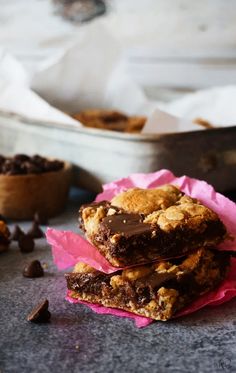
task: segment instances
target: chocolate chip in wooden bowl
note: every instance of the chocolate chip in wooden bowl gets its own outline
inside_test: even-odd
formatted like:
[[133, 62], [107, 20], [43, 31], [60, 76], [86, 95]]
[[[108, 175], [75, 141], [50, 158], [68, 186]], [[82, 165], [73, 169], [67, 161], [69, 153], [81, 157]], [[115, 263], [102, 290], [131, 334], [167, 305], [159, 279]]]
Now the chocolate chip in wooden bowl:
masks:
[[9, 175], [14, 175], [21, 174], [21, 166], [20, 168], [19, 164], [15, 163], [14, 160], [9, 160], [11, 159], [7, 160], [6, 160], [4, 164], [3, 163], [2, 168], [1, 172], [4, 174]]
[[12, 241], [19, 241], [19, 238], [24, 235], [25, 235], [24, 233], [19, 226], [20, 225], [15, 225], [14, 230], [12, 232], [11, 237], [10, 237]]
[[29, 253], [33, 251], [34, 249], [35, 244], [33, 238], [28, 235], [22, 234], [24, 235], [21, 235], [18, 241], [19, 247], [22, 253]]
[[17, 161], [24, 162], [30, 160], [30, 156], [29, 156], [25, 154], [17, 154], [12, 158]]
[[27, 317], [27, 321], [29, 321], [37, 323], [45, 323], [49, 322], [51, 317], [51, 313], [48, 311], [49, 303], [47, 299], [45, 299], [36, 306]]
[[29, 278], [36, 278], [44, 276], [44, 270], [42, 266], [41, 265], [40, 261], [36, 260], [33, 260], [33, 261], [26, 265], [23, 271], [23, 276]]
[[45, 160], [44, 164], [44, 168], [45, 172], [56, 171], [57, 171], [63, 168], [63, 162], [57, 160], [51, 161], [53, 160], [49, 161], [51, 160]]
[[45, 236], [44, 233], [37, 222], [34, 221], [32, 224], [32, 225], [30, 229], [27, 233], [27, 235], [28, 235], [33, 238], [35, 239], [42, 238]]
[[39, 174], [43, 172], [43, 169], [39, 166], [30, 162], [25, 162], [24, 165], [24, 167], [26, 171], [26, 173], [31, 174]]
[[39, 212], [35, 212], [34, 217], [34, 221], [40, 225], [48, 225], [49, 222], [48, 221], [47, 217], [43, 215]]

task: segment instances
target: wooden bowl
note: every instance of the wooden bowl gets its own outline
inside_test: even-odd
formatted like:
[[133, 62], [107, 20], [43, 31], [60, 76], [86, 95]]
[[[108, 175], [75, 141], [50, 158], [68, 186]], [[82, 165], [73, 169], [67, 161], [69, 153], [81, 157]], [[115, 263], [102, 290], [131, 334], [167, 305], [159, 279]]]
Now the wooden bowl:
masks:
[[65, 207], [72, 178], [72, 167], [70, 163], [64, 161], [64, 167], [58, 171], [47, 172], [39, 174], [13, 175], [0, 175], [0, 213], [7, 218], [17, 220], [31, 220], [36, 212], [45, 217], [49, 218], [55, 216], [62, 211]]

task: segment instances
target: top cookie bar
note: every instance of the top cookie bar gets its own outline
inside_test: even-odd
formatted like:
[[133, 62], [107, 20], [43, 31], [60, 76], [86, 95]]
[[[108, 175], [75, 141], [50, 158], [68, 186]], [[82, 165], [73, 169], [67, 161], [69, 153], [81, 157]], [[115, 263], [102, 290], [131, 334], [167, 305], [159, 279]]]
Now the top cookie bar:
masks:
[[215, 212], [203, 205], [197, 200], [185, 195], [177, 187], [170, 185], [166, 185], [160, 188], [147, 190], [138, 188], [130, 189], [114, 197], [111, 202], [105, 201], [82, 206], [80, 210], [80, 222], [88, 240], [93, 243], [113, 266], [120, 267], [139, 264], [156, 260], [170, 258], [185, 255], [200, 247], [215, 246], [224, 240], [226, 236], [226, 228]]

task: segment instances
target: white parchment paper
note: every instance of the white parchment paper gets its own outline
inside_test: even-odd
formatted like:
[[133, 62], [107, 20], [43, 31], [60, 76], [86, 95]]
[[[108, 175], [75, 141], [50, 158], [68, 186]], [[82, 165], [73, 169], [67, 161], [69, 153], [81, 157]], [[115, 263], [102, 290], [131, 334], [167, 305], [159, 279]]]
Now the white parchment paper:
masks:
[[149, 117], [142, 133], [161, 133], [182, 132], [205, 129], [201, 126], [191, 121], [197, 117], [208, 120], [215, 126], [235, 125], [236, 121], [236, 86], [223, 87], [200, 91], [170, 103], [156, 102], [147, 98], [142, 88], [128, 76], [123, 63], [123, 51], [119, 44], [100, 23], [96, 23], [78, 32], [78, 37], [54, 58], [47, 58], [29, 72], [21, 63], [3, 49], [0, 49], [0, 108], [1, 112], [14, 113], [31, 120], [60, 123], [73, 126], [80, 126], [81, 124], [70, 117], [67, 113], [74, 113], [84, 109], [95, 108], [117, 109], [132, 115], [145, 115]]

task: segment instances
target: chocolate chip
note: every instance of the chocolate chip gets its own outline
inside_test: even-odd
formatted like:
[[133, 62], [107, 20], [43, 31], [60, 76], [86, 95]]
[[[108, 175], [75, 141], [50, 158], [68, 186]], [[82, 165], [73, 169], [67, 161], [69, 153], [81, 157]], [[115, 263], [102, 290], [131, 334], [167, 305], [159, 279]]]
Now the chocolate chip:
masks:
[[37, 239], [38, 238], [42, 238], [44, 237], [44, 233], [39, 226], [37, 222], [34, 221], [32, 224], [32, 225], [30, 229], [27, 233], [27, 235], [28, 235], [33, 238]]
[[53, 171], [57, 171], [63, 168], [64, 164], [63, 162], [56, 160], [50, 160], [46, 158], [42, 157], [38, 155], [35, 155], [31, 157], [27, 155], [23, 154], [17, 154], [13, 157], [6, 158], [0, 155], [0, 173], [7, 174], [7, 175], [37, 174], [45, 172]]
[[34, 215], [34, 221], [39, 224], [44, 225], [48, 225], [48, 221], [47, 217], [40, 213], [41, 212], [36, 212]]
[[45, 172], [53, 171], [57, 171], [63, 168], [64, 164], [63, 162], [56, 160], [50, 160], [46, 158], [42, 157], [38, 155], [35, 155], [31, 157], [27, 155], [23, 154], [17, 154], [13, 157], [6, 158], [0, 155], [0, 173], [9, 175], [24, 174], [37, 174]]
[[63, 162], [55, 160], [56, 161], [50, 161], [46, 160], [44, 163], [44, 170], [48, 172], [52, 171], [56, 171], [61, 169], [62, 167], [63, 169]]
[[31, 158], [32, 162], [36, 163], [37, 164], [42, 164], [42, 162], [43, 162], [45, 158], [41, 157], [42, 156], [35, 154], [37, 155], [32, 156]]
[[5, 161], [5, 157], [2, 155], [0, 155], [0, 163], [6, 162]]
[[6, 218], [1, 214], [0, 215], [0, 221], [3, 221], [6, 225], [7, 222]]
[[44, 270], [42, 266], [41, 265], [40, 261], [36, 260], [35, 260], [30, 263], [26, 265], [23, 271], [23, 276], [29, 278], [33, 278], [42, 277], [44, 274]]
[[22, 253], [28, 253], [33, 251], [34, 249], [35, 243], [34, 245], [34, 240], [28, 235], [22, 234], [24, 235], [21, 235], [18, 241], [19, 247]]
[[5, 160], [5, 157], [0, 155], [0, 173], [2, 173], [2, 168], [4, 164]]
[[49, 303], [47, 299], [45, 299], [36, 306], [27, 317], [27, 321], [29, 321], [37, 323], [46, 323], [50, 321], [51, 314], [48, 310]]
[[16, 241], [18, 241], [20, 237], [24, 235], [24, 233], [18, 225], [15, 225], [14, 229], [11, 235], [11, 240]]
[[28, 174], [38, 174], [43, 172], [42, 166], [41, 168], [40, 165], [37, 165], [33, 163], [29, 162], [25, 162], [24, 165], [25, 168]]
[[15, 160], [22, 162], [28, 161], [30, 158], [28, 155], [22, 154], [17, 154], [12, 158]]
[[15, 175], [21, 173], [21, 169], [19, 165], [15, 164], [13, 160], [6, 160], [4, 164], [2, 166], [2, 173], [4, 174], [11, 175]]

